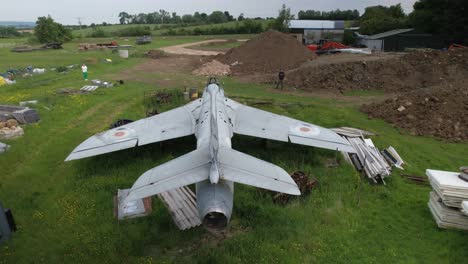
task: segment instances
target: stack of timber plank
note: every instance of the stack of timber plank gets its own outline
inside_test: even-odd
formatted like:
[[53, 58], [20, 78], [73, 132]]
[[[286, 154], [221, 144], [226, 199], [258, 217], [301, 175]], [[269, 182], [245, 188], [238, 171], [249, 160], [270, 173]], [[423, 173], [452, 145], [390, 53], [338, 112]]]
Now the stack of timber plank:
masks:
[[170, 212], [173, 219], [176, 224], [180, 230], [184, 230], [201, 225], [201, 223], [197, 207], [196, 196], [187, 186], [183, 186], [185, 187], [177, 188], [157, 195], [162, 201]]
[[468, 215], [465, 214], [468, 208], [468, 204], [463, 202], [468, 200], [468, 182], [465, 181], [459, 178], [460, 173], [427, 169], [426, 172], [433, 190], [430, 194], [430, 197], [428, 205], [437, 223], [440, 228], [455, 228], [468, 230]]
[[393, 147], [390, 147], [381, 152], [376, 148], [371, 139], [363, 138], [366, 136], [373, 136], [373, 133], [363, 130], [348, 127], [332, 128], [332, 130], [344, 138], [356, 151], [356, 153], [350, 154], [342, 152], [344, 159], [350, 163], [359, 171], [363, 171], [367, 175], [369, 179], [376, 183], [382, 181], [385, 185], [385, 178], [391, 176], [392, 165], [396, 166], [402, 169], [404, 162]]

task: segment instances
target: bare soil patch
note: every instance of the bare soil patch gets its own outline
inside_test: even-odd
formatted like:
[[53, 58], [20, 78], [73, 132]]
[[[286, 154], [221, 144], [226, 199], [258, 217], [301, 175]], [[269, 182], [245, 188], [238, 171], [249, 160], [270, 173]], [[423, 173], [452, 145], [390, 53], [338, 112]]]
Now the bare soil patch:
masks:
[[216, 59], [226, 64], [230, 65], [234, 75], [242, 75], [254, 72], [259, 73], [270, 73], [277, 72], [281, 69], [286, 70], [297, 68], [306, 61], [316, 58], [316, 55], [291, 36], [277, 31], [270, 30], [266, 32], [238, 47], [229, 50], [226, 54], [217, 56]]
[[429, 87], [446, 83], [452, 83], [462, 79], [466, 79], [468, 75], [468, 50], [457, 50], [448, 52], [440, 51], [418, 51], [400, 56], [379, 57], [372, 55], [375, 59], [364, 59], [357, 61], [309, 64], [288, 73], [286, 83], [299, 89], [308, 90], [331, 90], [341, 92], [358, 89], [363, 90], [381, 90], [389, 92], [404, 92]]
[[468, 85], [462, 81], [453, 85], [443, 85], [432, 88], [416, 90], [402, 94], [386, 100], [382, 103], [375, 103], [360, 107], [363, 112], [368, 113], [370, 117], [383, 119], [393, 124], [397, 127], [408, 130], [411, 134], [433, 136], [449, 139], [452, 141], [468, 141]]

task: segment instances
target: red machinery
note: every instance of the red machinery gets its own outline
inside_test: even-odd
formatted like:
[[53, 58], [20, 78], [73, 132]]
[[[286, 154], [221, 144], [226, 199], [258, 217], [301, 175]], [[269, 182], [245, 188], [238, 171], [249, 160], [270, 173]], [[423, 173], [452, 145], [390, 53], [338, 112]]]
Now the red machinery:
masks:
[[452, 50], [460, 48], [468, 48], [467, 46], [465, 46], [457, 44], [453, 44], [449, 46], [449, 50]]
[[338, 52], [339, 49], [343, 49], [350, 48], [350, 47], [338, 42], [325, 40], [320, 40], [318, 44], [307, 45], [307, 48], [312, 51], [320, 54], [321, 53], [334, 52]]

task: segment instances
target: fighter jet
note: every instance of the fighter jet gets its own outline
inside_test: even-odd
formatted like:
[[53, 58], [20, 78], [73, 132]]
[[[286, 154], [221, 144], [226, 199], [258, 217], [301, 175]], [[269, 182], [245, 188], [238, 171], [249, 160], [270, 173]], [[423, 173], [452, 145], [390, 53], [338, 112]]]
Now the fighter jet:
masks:
[[236, 134], [256, 137], [347, 152], [356, 152], [350, 145], [333, 131], [301, 121], [250, 107], [225, 97], [224, 91], [216, 81], [211, 80], [206, 87], [201, 98], [175, 109], [103, 132], [91, 137], [78, 146], [66, 159], [66, 161], [74, 160], [190, 135], [195, 135], [197, 142], [197, 149], [189, 153], [149, 170], [137, 179], [125, 200], [125, 204], [187, 185], [196, 184], [197, 206], [201, 222], [207, 227], [214, 229], [222, 229], [227, 226], [232, 214], [233, 202], [234, 182], [292, 195], [300, 195], [300, 191], [294, 181], [285, 170], [275, 165], [240, 152], [231, 148], [231, 138]]

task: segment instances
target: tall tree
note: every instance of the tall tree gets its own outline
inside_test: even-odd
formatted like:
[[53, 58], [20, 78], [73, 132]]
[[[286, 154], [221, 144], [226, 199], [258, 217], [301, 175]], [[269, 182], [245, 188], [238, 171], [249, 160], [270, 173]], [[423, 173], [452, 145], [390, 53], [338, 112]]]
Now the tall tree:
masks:
[[161, 20], [161, 24], [165, 24], [163, 23], [167, 22], [165, 23], [169, 22], [170, 18], [170, 16], [169, 12], [166, 11], [162, 9], [160, 10], [159, 11]]
[[72, 39], [72, 35], [71, 30], [66, 28], [61, 24], [54, 21], [50, 15], [46, 17], [39, 17], [36, 23], [36, 26], [34, 30], [34, 34], [39, 42], [43, 43], [52, 42], [64, 42], [68, 41]]
[[225, 14], [221, 11], [213, 11], [208, 17], [208, 21], [212, 23], [223, 23], [228, 21], [228, 19]]
[[272, 22], [270, 26], [270, 27], [279, 31], [286, 32], [289, 28], [289, 20], [294, 19], [294, 15], [291, 14], [291, 11], [289, 7], [288, 9], [284, 3], [278, 13], [278, 17], [274, 20]]
[[125, 24], [129, 22], [130, 16], [129, 14], [125, 12], [120, 12], [118, 16], [119, 16], [119, 20], [120, 24]]
[[228, 11], [224, 11], [224, 15], [226, 16], [228, 22], [229, 21], [234, 21], [235, 20], [233, 16], [231, 15], [230, 14]]
[[359, 22], [360, 28], [360, 33], [370, 35], [380, 33], [391, 30], [395, 29], [408, 27], [408, 21], [407, 17], [402, 8], [400, 4], [388, 7], [382, 6], [377, 6], [367, 7], [364, 13], [361, 17]]
[[468, 0], [452, 0], [448, 1], [438, 0], [419, 0], [414, 5], [414, 11], [409, 15], [409, 19], [412, 26], [424, 32], [436, 34], [444, 36], [449, 41], [457, 43], [462, 43], [468, 45]]
[[298, 19], [303, 20], [309, 19], [312, 20], [355, 20], [359, 19], [359, 11], [357, 10], [342, 10], [336, 9], [338, 10], [326, 11], [307, 10], [303, 11], [303, 10], [299, 11], [298, 15]]

